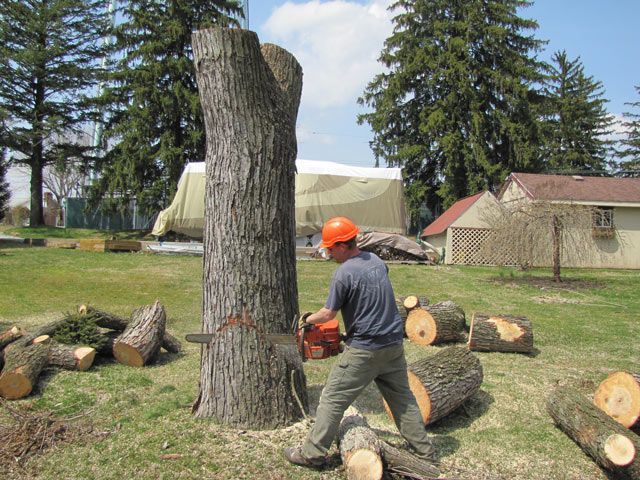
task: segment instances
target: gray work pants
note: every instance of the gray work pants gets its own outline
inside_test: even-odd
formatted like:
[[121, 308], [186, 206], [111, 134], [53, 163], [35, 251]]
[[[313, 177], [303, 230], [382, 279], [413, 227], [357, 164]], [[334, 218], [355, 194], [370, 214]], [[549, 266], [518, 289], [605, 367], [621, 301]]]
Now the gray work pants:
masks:
[[419, 408], [408, 384], [407, 367], [402, 344], [375, 350], [366, 350], [348, 347], [341, 355], [338, 361], [333, 367], [321, 395], [315, 422], [302, 448], [303, 455], [308, 458], [315, 458], [325, 456], [336, 435], [344, 412], [371, 381], [375, 382], [393, 414], [396, 425], [401, 434], [419, 454], [429, 457], [433, 456], [434, 449], [426, 433]]

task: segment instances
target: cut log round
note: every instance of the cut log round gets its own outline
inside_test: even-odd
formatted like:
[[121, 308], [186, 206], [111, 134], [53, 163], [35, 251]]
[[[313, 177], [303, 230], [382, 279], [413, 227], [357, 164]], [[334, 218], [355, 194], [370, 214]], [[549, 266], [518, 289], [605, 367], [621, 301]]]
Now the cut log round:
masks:
[[[483, 373], [482, 366], [478, 358], [466, 348], [458, 347], [448, 347], [433, 355], [417, 361], [408, 366], [409, 384], [421, 411], [423, 422], [428, 425], [444, 417], [455, 410], [478, 391], [483, 379]], [[384, 406], [389, 416], [393, 418], [388, 405], [384, 401]]]
[[8, 345], [18, 339], [24, 335], [24, 331], [17, 327], [18, 326], [14, 326], [7, 330], [0, 333], [0, 350], [4, 349]]
[[48, 359], [49, 363], [66, 369], [72, 370], [85, 371], [92, 366], [97, 351], [91, 347], [72, 345], [66, 345], [58, 342], [52, 341], [50, 347]]
[[[109, 329], [122, 332], [126, 329], [130, 322], [130, 320], [101, 310], [96, 309], [87, 304], [83, 304], [78, 307], [78, 312], [83, 315], [87, 315], [93, 319], [98, 327]], [[165, 330], [162, 340], [161, 345], [167, 352], [174, 353], [179, 353], [182, 349], [182, 345], [178, 339]]]
[[420, 307], [423, 308], [427, 307], [429, 305], [429, 301], [427, 297], [423, 296], [410, 295], [405, 297], [403, 301], [403, 305], [407, 312], [411, 311], [412, 309]]
[[488, 315], [480, 313], [475, 313], [472, 317], [468, 341], [469, 349], [475, 351], [510, 352], [529, 353], [533, 351], [533, 334], [531, 322], [526, 317], [510, 315]]
[[141, 367], [148, 363], [157, 353], [160, 347], [161, 341], [164, 335], [166, 319], [164, 307], [157, 301], [152, 305], [146, 306], [136, 310], [133, 314], [131, 323], [117, 340], [113, 348], [113, 352], [116, 359], [119, 363], [132, 366]]
[[9, 351], [5, 351], [5, 366], [0, 377], [0, 396], [11, 400], [25, 397], [30, 394], [37, 381], [39, 375], [42, 370], [48, 363], [48, 358], [49, 344], [35, 344], [24, 347], [11, 348]]
[[558, 387], [547, 397], [547, 410], [557, 425], [562, 430], [602, 467], [614, 473], [636, 479], [640, 478], [640, 461], [637, 457], [640, 447], [640, 437], [621, 425], [598, 408], [583, 395], [570, 387]]
[[458, 341], [464, 337], [465, 319], [464, 312], [461, 307], [450, 301], [442, 302], [422, 308], [415, 308], [408, 312], [405, 328], [406, 335], [413, 342], [422, 345], [430, 345], [448, 341]]
[[622, 371], [618, 371], [611, 374], [599, 385], [594, 395], [594, 402], [596, 406], [624, 426], [630, 428], [640, 426], [640, 374], [633, 374]]
[[34, 344], [43, 344], [47, 343], [51, 341], [51, 337], [48, 335], [39, 335], [33, 339], [31, 343]]
[[348, 480], [373, 480], [382, 478], [383, 470], [379, 438], [369, 427], [364, 417], [353, 407], [349, 407], [345, 413], [339, 427], [338, 436], [338, 441], [341, 457]]

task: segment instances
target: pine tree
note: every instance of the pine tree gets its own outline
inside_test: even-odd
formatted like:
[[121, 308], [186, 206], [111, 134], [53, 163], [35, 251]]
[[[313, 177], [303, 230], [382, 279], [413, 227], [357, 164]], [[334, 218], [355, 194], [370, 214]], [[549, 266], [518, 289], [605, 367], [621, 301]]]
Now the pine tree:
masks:
[[481, 190], [495, 188], [512, 170], [531, 171], [539, 170], [538, 125], [536, 107], [539, 97], [531, 88], [541, 77], [542, 65], [530, 55], [541, 47], [541, 42], [523, 32], [537, 28], [536, 22], [518, 17], [517, 10], [532, 3], [524, 0], [472, 0], [461, 2], [450, 0], [399, 0], [390, 7], [397, 12], [394, 33], [387, 39], [379, 60], [389, 71], [378, 75], [370, 82], [359, 102], [373, 108], [372, 112], [358, 116], [359, 123], [369, 123], [375, 135], [371, 145], [377, 159], [383, 159], [390, 165], [402, 166], [408, 186], [409, 207], [415, 213], [426, 194], [428, 208], [433, 210], [441, 198], [445, 208], [459, 198]]
[[565, 51], [559, 51], [552, 56], [552, 64], [547, 66], [547, 77], [544, 82], [544, 91], [546, 98], [546, 104], [544, 110], [546, 138], [545, 154], [546, 170], [561, 172], [585, 173], [589, 171], [601, 172], [605, 170], [611, 153], [611, 142], [604, 137], [611, 132], [613, 119], [605, 109], [606, 100], [603, 96], [603, 84], [584, 73], [584, 68], [579, 57], [573, 60], [569, 59]]
[[101, 171], [100, 180], [92, 187], [92, 203], [95, 204], [107, 194], [114, 198], [110, 205], [123, 207], [135, 196], [142, 211], [155, 212], [166, 205], [176, 191], [178, 181], [186, 162], [204, 161], [205, 140], [202, 114], [197, 89], [191, 44], [191, 31], [217, 24], [237, 24], [229, 15], [241, 15], [241, 9], [236, 1], [214, 0], [129, 0], [119, 13], [125, 19], [116, 29], [116, 48], [121, 59], [115, 67], [112, 80], [113, 85], [102, 100], [112, 108], [105, 133], [105, 143], [111, 146], [98, 166]]
[[99, 60], [104, 54], [101, 38], [110, 26], [104, 12], [104, 2], [99, 0], [6, 0], [0, 3], [0, 104], [7, 113], [7, 131], [1, 143], [11, 151], [12, 162], [28, 165], [31, 170], [31, 208], [30, 225], [43, 225], [42, 184], [43, 167], [55, 161], [65, 162], [73, 150], [74, 155], [86, 153], [68, 140], [70, 133], [79, 130], [92, 114], [93, 109], [86, 95], [98, 81], [100, 73]]
[[[625, 122], [623, 122], [626, 132], [625, 134], [626, 138], [620, 141], [623, 149], [616, 153], [622, 159], [618, 167], [623, 171], [625, 175], [640, 176], [640, 113], [624, 112]], [[625, 104], [640, 110], [640, 101], [626, 103]], [[636, 91], [640, 94], [640, 86], [635, 86]]]

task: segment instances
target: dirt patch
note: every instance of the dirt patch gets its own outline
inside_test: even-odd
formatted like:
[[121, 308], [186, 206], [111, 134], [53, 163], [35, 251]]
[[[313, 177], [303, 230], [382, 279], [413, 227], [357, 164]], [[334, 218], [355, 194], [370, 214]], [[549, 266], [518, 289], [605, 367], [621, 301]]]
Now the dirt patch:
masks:
[[603, 283], [595, 281], [580, 279], [566, 279], [561, 282], [555, 282], [552, 277], [511, 277], [507, 278], [495, 277], [490, 281], [505, 286], [530, 286], [542, 289], [555, 290], [578, 290], [599, 289], [606, 288]]

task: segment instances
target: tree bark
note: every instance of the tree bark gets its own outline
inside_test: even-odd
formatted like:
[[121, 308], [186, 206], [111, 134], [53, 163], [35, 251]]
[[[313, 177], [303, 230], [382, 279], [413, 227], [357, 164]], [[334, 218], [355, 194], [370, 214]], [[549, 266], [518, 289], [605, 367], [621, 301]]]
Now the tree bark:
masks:
[[95, 358], [96, 352], [95, 348], [75, 345], [67, 345], [51, 340], [49, 348], [48, 361], [51, 365], [55, 365], [65, 369], [71, 370], [86, 371], [92, 366]]
[[9, 349], [5, 349], [5, 365], [0, 378], [0, 396], [11, 400], [25, 397], [30, 394], [37, 381], [38, 377], [40, 373], [48, 363], [48, 359], [49, 343], [29, 345], [25, 347], [14, 345]]
[[[408, 366], [408, 374], [410, 387], [420, 408], [425, 425], [430, 424], [444, 417], [455, 410], [478, 391], [483, 379], [483, 371], [479, 359], [466, 348], [456, 347], [447, 347], [434, 355], [422, 359]], [[390, 410], [385, 401], [384, 405], [388, 415], [392, 417]]]
[[[84, 304], [79, 306], [78, 311], [81, 314], [86, 315], [94, 320], [99, 327], [118, 331], [124, 331], [130, 323], [129, 319], [123, 318], [113, 314], [96, 309], [88, 305]], [[162, 348], [171, 353], [179, 353], [182, 349], [181, 342], [175, 337], [165, 330], [161, 343]]]
[[345, 413], [339, 427], [338, 434], [338, 442], [340, 453], [348, 480], [374, 480], [382, 478], [383, 470], [380, 442], [377, 436], [369, 427], [364, 417], [354, 407], [349, 407]]
[[526, 317], [510, 315], [487, 315], [480, 313], [475, 313], [472, 317], [468, 344], [470, 350], [475, 351], [498, 352], [510, 352], [529, 353], [533, 351], [533, 334], [531, 322]]
[[446, 301], [427, 306], [423, 308], [419, 307], [414, 308], [408, 312], [405, 330], [408, 338], [413, 342], [422, 345], [430, 345], [450, 341], [458, 341], [464, 338], [465, 318], [464, 312], [461, 307], [450, 301]]
[[132, 316], [132, 321], [122, 334], [117, 339], [113, 347], [113, 352], [114, 356], [118, 362], [123, 364], [137, 367], [141, 367], [146, 364], [158, 353], [165, 329], [166, 317], [164, 307], [157, 300], [153, 305], [149, 305], [136, 310]]
[[549, 413], [558, 426], [562, 430], [602, 467], [609, 471], [635, 479], [640, 479], [640, 461], [638, 457], [640, 446], [640, 437], [625, 428], [598, 408], [583, 395], [573, 389], [566, 387], [557, 387], [548, 397], [546, 406]]
[[197, 79], [204, 115], [207, 139], [203, 279], [203, 332], [216, 334], [215, 340], [202, 349], [199, 396], [193, 409], [200, 417], [214, 417], [221, 422], [243, 428], [270, 428], [290, 424], [303, 416], [293, 390], [300, 396], [303, 409], [307, 409], [306, 381], [300, 356], [294, 346], [274, 346], [263, 337], [266, 333], [290, 334], [290, 323], [298, 311], [295, 260], [295, 223], [294, 210], [296, 142], [295, 125], [302, 83], [302, 69], [292, 55], [276, 46], [264, 45], [261, 51], [256, 33], [238, 29], [216, 28], [195, 32], [192, 37]]
[[611, 374], [599, 385], [594, 395], [594, 404], [612, 418], [627, 428], [632, 428], [640, 426], [640, 374], [619, 371]]
[[434, 479], [440, 477], [440, 470], [430, 463], [414, 455], [407, 451], [395, 447], [383, 441], [380, 441], [383, 457], [387, 470], [407, 477], [413, 479]]
[[15, 341], [24, 335], [24, 331], [16, 326], [4, 331], [0, 335], [0, 351], [6, 347], [6, 346]]

